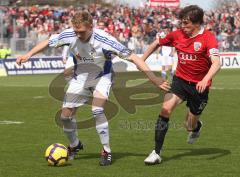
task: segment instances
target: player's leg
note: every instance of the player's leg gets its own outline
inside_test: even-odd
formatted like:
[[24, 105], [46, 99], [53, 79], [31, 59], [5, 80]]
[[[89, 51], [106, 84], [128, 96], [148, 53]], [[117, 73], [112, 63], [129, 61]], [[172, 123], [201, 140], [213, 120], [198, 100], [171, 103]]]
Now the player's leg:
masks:
[[171, 114], [175, 107], [181, 103], [186, 100], [186, 95], [182, 81], [177, 77], [173, 77], [173, 79], [171, 87], [171, 93], [167, 93], [164, 98], [164, 100], [160, 114], [155, 127], [155, 148], [151, 154], [145, 159], [145, 163], [148, 164], [155, 164], [160, 162], [161, 160], [160, 156], [159, 156], [164, 142], [165, 136], [168, 130], [168, 126], [169, 118]]
[[189, 109], [187, 114], [186, 121], [186, 127], [188, 132], [189, 130], [189, 134], [187, 140], [187, 141], [189, 144], [193, 144], [197, 139], [200, 135], [200, 131], [202, 127], [202, 122], [199, 120], [200, 116], [192, 114]]
[[70, 143], [68, 150], [69, 150], [69, 159], [73, 159], [76, 154], [79, 150], [83, 149], [83, 146], [81, 142], [78, 138], [77, 128], [76, 117], [76, 111], [78, 107], [82, 105], [87, 101], [89, 97], [87, 91], [83, 88], [83, 84], [80, 82], [75, 81], [77, 80], [71, 80], [68, 88], [66, 92], [63, 104], [63, 106], [61, 114], [61, 118], [60, 118], [63, 125], [63, 130]]
[[69, 141], [70, 143], [69, 147], [68, 148], [69, 154], [69, 158], [71, 161], [79, 150], [83, 149], [83, 146], [81, 142], [78, 137], [77, 127], [76, 118], [76, 112], [77, 108], [71, 108], [63, 107], [62, 110], [61, 117], [61, 121], [63, 125], [63, 129], [64, 133]]
[[189, 144], [193, 144], [199, 137], [200, 135], [200, 131], [202, 127], [202, 123], [199, 119], [202, 112], [207, 104], [208, 98], [208, 89], [206, 90], [202, 93], [198, 93], [195, 87], [194, 85], [191, 90], [195, 94], [189, 98], [187, 100], [188, 112], [186, 118], [186, 127], [189, 132], [188, 138], [187, 141]]
[[104, 110], [104, 106], [106, 102], [107, 99], [101, 93], [97, 91], [95, 91], [94, 94], [94, 96], [92, 104], [92, 113], [96, 123], [96, 128], [98, 135], [99, 133], [100, 140], [102, 144], [105, 151], [110, 152], [112, 152], [111, 151], [109, 143], [109, 134], [108, 125], [108, 121], [105, 115]]
[[188, 108], [186, 118], [186, 123], [185, 121], [187, 131], [191, 132], [191, 131], [195, 130], [195, 129], [197, 126], [200, 116], [192, 114], [190, 110]]
[[92, 105], [92, 110], [93, 116], [95, 120], [96, 124], [96, 129], [100, 139], [100, 141], [103, 147], [103, 150], [102, 150], [100, 159], [99, 164], [103, 166], [110, 165], [112, 161], [110, 145], [109, 140], [109, 128], [108, 121], [105, 115], [104, 110], [104, 105], [107, 99], [101, 93], [97, 91], [95, 91]]
[[176, 106], [182, 102], [182, 99], [176, 95], [172, 93], [167, 93], [164, 98], [164, 100], [162, 108], [159, 116], [156, 123], [155, 128], [155, 148], [149, 156], [144, 160], [145, 164], [153, 165], [161, 162], [160, 152], [162, 148], [164, 142], [165, 136], [168, 130], [169, 123], [169, 118], [172, 112]]
[[92, 111], [96, 124], [96, 129], [100, 139], [100, 141], [103, 146], [103, 150], [101, 154], [100, 162], [98, 163], [103, 166], [110, 165], [112, 161], [111, 151], [110, 147], [109, 138], [109, 128], [108, 121], [104, 112], [104, 106], [108, 98], [110, 89], [111, 87], [111, 81], [106, 77], [102, 77], [104, 78], [101, 78], [96, 87], [93, 93]]

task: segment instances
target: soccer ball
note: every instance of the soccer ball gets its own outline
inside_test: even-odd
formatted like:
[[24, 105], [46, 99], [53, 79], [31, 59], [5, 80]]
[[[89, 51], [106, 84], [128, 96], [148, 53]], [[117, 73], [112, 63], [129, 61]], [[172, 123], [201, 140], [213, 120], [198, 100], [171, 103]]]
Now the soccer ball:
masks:
[[63, 145], [59, 143], [56, 143], [51, 145], [46, 149], [45, 156], [45, 157], [49, 165], [54, 166], [60, 166], [65, 165], [68, 160], [68, 153], [67, 148]]

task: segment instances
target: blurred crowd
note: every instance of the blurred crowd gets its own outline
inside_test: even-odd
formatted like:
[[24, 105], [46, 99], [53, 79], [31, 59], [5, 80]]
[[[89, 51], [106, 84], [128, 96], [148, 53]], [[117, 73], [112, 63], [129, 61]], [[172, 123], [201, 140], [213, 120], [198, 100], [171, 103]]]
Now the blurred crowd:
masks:
[[[70, 19], [77, 10], [82, 9], [88, 9], [94, 17], [94, 24], [97, 28], [101, 28], [119, 39], [119, 41], [137, 53], [143, 53], [149, 44], [153, 41], [157, 34], [164, 31], [166, 33], [178, 28], [178, 22], [177, 15], [180, 9], [172, 9], [162, 8], [158, 9], [142, 8], [131, 8], [121, 5], [112, 7], [110, 6], [103, 6], [99, 4], [93, 4], [88, 6], [78, 7], [69, 7], [65, 8], [61, 7], [39, 6], [27, 7], [0, 7], [2, 14], [2, 26], [3, 38], [8, 39], [13, 38], [29, 38], [30, 47], [33, 46], [40, 41], [47, 38], [50, 34], [59, 32], [70, 27]], [[219, 42], [220, 51], [240, 51], [240, 8], [238, 4], [229, 4], [210, 11], [206, 12], [205, 19], [205, 27], [215, 33]]]

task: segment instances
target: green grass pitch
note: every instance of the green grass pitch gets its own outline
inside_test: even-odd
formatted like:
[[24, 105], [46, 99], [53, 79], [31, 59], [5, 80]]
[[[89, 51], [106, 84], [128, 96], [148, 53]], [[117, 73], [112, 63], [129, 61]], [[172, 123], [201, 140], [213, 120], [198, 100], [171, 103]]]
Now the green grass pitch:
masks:
[[[44, 158], [44, 153], [47, 147], [53, 143], [62, 143], [66, 145], [68, 143], [63, 134], [62, 129], [57, 126], [54, 120], [54, 116], [61, 106], [61, 102], [51, 97], [48, 90], [50, 83], [57, 75], [14, 76], [0, 77], [0, 177], [73, 177], [77, 176], [88, 177], [152, 177], [156, 176], [161, 177], [235, 177], [240, 176], [240, 107], [240, 70], [232, 70], [222, 70], [214, 80], [214, 83], [209, 96], [209, 102], [201, 118], [204, 124], [200, 138], [195, 144], [189, 145], [186, 143], [187, 133], [182, 126], [186, 114], [185, 104], [183, 104], [176, 109], [171, 118], [171, 125], [165, 141], [162, 157], [164, 161], [160, 164], [155, 166], [145, 166], [143, 161], [153, 148], [154, 124], [159, 111], [161, 104], [148, 106], [137, 106], [136, 114], [130, 114], [118, 104], [112, 93], [110, 99], [114, 104], [117, 104], [119, 109], [117, 113], [110, 123], [111, 146], [114, 160], [112, 165], [107, 167], [100, 167], [98, 163], [101, 147], [98, 136], [94, 127], [86, 129], [79, 130], [79, 136], [84, 144], [85, 148], [81, 153], [76, 160], [70, 162], [70, 164], [64, 167], [49, 167]], [[78, 110], [78, 117], [90, 116], [90, 107], [86, 106]], [[21, 124], [5, 124], [9, 121], [24, 122]]]

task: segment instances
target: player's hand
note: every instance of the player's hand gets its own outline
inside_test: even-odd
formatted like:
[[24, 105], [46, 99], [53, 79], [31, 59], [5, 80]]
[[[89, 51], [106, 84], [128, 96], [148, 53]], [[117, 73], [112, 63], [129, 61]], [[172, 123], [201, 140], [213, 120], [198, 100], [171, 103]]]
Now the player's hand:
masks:
[[154, 84], [161, 89], [165, 91], [169, 91], [171, 87], [170, 86], [169, 82], [166, 80], [162, 78], [155, 78], [153, 81]]
[[16, 62], [20, 67], [21, 63], [23, 63], [27, 61], [28, 61], [31, 56], [27, 54], [25, 55], [24, 55], [17, 57]]
[[203, 93], [207, 87], [208, 83], [208, 80], [204, 80], [204, 78], [202, 81], [198, 82], [196, 86], [196, 89], [199, 93]]

